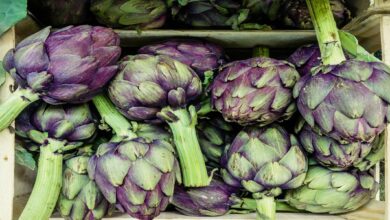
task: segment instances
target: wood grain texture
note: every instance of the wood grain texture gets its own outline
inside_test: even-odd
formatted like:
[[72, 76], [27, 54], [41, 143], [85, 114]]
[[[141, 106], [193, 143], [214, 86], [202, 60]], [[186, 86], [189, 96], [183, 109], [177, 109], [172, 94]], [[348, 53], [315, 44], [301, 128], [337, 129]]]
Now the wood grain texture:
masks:
[[[390, 151], [389, 147], [390, 143], [390, 134], [389, 136], [390, 129], [390, 125], [388, 125], [387, 130], [385, 142], [386, 147], [385, 154], [385, 191], [386, 209], [385, 220], [390, 220], [390, 165]], [[387, 15], [382, 17], [380, 26], [381, 30], [381, 35], [382, 51], [383, 61], [389, 65], [390, 65], [390, 15]]]
[[[15, 159], [14, 154], [15, 138], [14, 134], [7, 129], [3, 130], [5, 131], [0, 132], [0, 138], [1, 142], [0, 147], [0, 189], [2, 190], [0, 198], [0, 220], [11, 220], [12, 218], [13, 203], [14, 191], [14, 163]], [[0, 37], [0, 59], [1, 61], [7, 51], [15, 46], [15, 30], [13, 27], [9, 30]], [[5, 83], [0, 89], [0, 103], [6, 99], [10, 94], [9, 87], [13, 84], [13, 80], [7, 74], [7, 78]]]

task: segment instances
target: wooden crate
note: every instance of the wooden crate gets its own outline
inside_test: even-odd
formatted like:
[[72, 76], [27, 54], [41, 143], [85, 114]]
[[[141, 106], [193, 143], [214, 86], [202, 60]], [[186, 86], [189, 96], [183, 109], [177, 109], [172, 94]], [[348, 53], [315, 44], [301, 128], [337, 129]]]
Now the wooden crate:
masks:
[[[140, 34], [136, 31], [130, 31], [116, 30], [121, 37], [123, 46], [136, 47], [146, 43], [166, 38], [179, 37], [199, 37], [217, 42], [228, 48], [250, 48], [257, 45], [263, 45], [273, 48], [294, 48], [303, 44], [315, 41], [315, 33], [311, 31], [302, 31], [280, 30], [263, 32], [259, 31], [241, 31], [221, 30], [217, 31], [195, 30], [152, 30], [144, 31]], [[2, 143], [0, 150], [0, 189], [3, 189], [0, 198], [0, 220], [6, 220], [17, 219], [26, 202], [34, 180], [34, 173], [15, 164], [14, 150], [15, 136], [7, 130], [0, 132], [0, 139]], [[390, 0], [348, 0], [348, 4], [352, 5], [357, 17], [343, 28], [353, 33], [359, 38], [361, 44], [369, 51], [374, 51], [382, 48], [384, 61], [390, 65]], [[277, 219], [296, 220], [314, 219], [323, 220], [337, 220], [341, 219], [358, 220], [376, 220], [383, 219], [390, 220], [390, 203], [373, 201], [355, 212], [337, 216], [325, 215], [282, 213], [277, 214]], [[0, 58], [4, 56], [7, 51], [15, 46], [16, 42], [38, 29], [32, 21], [26, 20], [11, 29], [0, 37]], [[160, 219], [255, 219], [255, 214], [241, 215], [231, 215], [214, 218], [204, 217], [200, 218], [185, 216], [175, 213], [164, 213], [157, 218]], [[8, 77], [5, 85], [0, 88], [0, 102], [7, 98], [10, 93], [10, 87], [13, 83], [12, 79]], [[390, 162], [390, 151], [386, 151], [386, 170], [385, 181], [390, 184]], [[106, 219], [124, 220], [132, 219], [124, 214], [117, 214]], [[386, 184], [386, 201], [389, 201], [390, 186]], [[390, 137], [387, 135], [386, 146], [390, 146]], [[63, 219], [54, 215], [52, 219]], [[390, 131], [390, 125], [387, 130]]]

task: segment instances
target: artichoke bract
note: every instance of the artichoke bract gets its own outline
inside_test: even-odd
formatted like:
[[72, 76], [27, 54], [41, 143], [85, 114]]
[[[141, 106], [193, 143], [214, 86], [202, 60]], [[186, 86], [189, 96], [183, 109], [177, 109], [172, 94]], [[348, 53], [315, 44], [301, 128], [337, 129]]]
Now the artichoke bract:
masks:
[[378, 144], [380, 143], [365, 143], [357, 142], [342, 144], [335, 140], [322, 134], [315, 131], [306, 124], [302, 129], [299, 134], [299, 138], [300, 142], [307, 152], [311, 154], [313, 158], [317, 160], [320, 164], [333, 170], [345, 170], [350, 168], [362, 162], [365, 157], [369, 155], [374, 145]]
[[189, 1], [173, 0], [168, 0], [168, 6], [171, 7], [171, 11], [173, 16], [173, 19], [181, 23], [195, 27], [231, 27], [235, 28], [247, 19], [248, 14], [248, 10], [241, 10], [241, 5], [240, 1], [234, 0], [193, 0]]
[[36, 219], [49, 219], [55, 206], [60, 193], [62, 174], [63, 153], [81, 147], [83, 143], [94, 137], [96, 129], [95, 121], [87, 104], [78, 105], [50, 106], [46, 104], [42, 104], [37, 108], [27, 108], [16, 121], [16, 128], [17, 134], [38, 144], [40, 153], [38, 167], [38, 172], [32, 193], [19, 219], [23, 220]]
[[347, 172], [348, 171], [333, 171], [317, 165], [309, 167], [306, 179], [304, 181], [304, 185], [296, 189], [287, 191], [285, 198], [289, 205], [297, 209], [315, 213], [325, 213], [336, 214], [348, 212], [355, 210], [367, 203], [375, 197], [378, 187], [373, 176], [370, 172], [359, 172], [355, 170]]
[[176, 186], [174, 194], [172, 198], [171, 204], [173, 204], [178, 211], [186, 215], [201, 216], [220, 216], [224, 215], [228, 213], [231, 205], [235, 204], [235, 200], [231, 198], [238, 192], [237, 188], [232, 187], [226, 184], [222, 181], [218, 179], [213, 179], [209, 186], [197, 188], [185, 188], [181, 186]]
[[220, 167], [220, 162], [223, 152], [228, 145], [230, 145], [234, 138], [238, 132], [236, 128], [231, 124], [224, 121], [223, 118], [211, 115], [209, 119], [200, 119], [197, 127], [197, 131], [199, 143], [203, 153], [207, 160], [206, 163], [208, 166], [218, 168]]
[[62, 188], [60, 196], [57, 203], [57, 208], [61, 216], [74, 220], [80, 220], [101, 219], [108, 213], [111, 208], [109, 203], [104, 197], [94, 181], [89, 178], [87, 171], [88, 162], [90, 157], [85, 155], [86, 156], [77, 156], [67, 160], [64, 163], [64, 167], [62, 182]]
[[221, 113], [226, 121], [233, 122], [243, 125], [257, 124], [261, 126], [264, 126], [276, 121], [286, 120], [292, 116], [296, 109], [292, 93], [293, 88], [300, 76], [293, 66], [293, 65], [287, 62], [265, 57], [258, 57], [250, 59], [232, 62], [221, 67], [220, 73], [215, 78], [211, 86], [211, 101], [215, 109]]
[[307, 159], [294, 135], [290, 134], [278, 125], [273, 125], [265, 128], [249, 127], [240, 132], [226, 151], [221, 160], [222, 169], [221, 171], [224, 181], [228, 184], [237, 187], [242, 187], [252, 193], [257, 203], [257, 211], [262, 218], [267, 219], [275, 219], [275, 208], [274, 197], [279, 196], [283, 190], [296, 188], [302, 185], [305, 178], [308, 165]]
[[158, 28], [164, 25], [166, 20], [167, 6], [163, 0], [150, 0], [146, 1], [142, 0], [92, 0], [90, 9], [99, 23], [106, 25], [113, 28], [130, 29], [149, 29]]
[[111, 142], [100, 145], [96, 154], [89, 160], [88, 172], [91, 178], [94, 179], [105, 197], [110, 203], [115, 204], [118, 209], [138, 219], [152, 219], [160, 214], [161, 211], [164, 211], [169, 202], [170, 197], [173, 195], [176, 179], [180, 179], [180, 175], [178, 168], [178, 164], [175, 158], [173, 147], [168, 142], [161, 140], [157, 140], [149, 141], [142, 138], [137, 138], [130, 140], [126, 140], [119, 142]]
[[302, 77], [295, 86], [294, 91], [294, 97], [297, 98], [297, 106], [301, 114], [307, 123], [312, 127], [318, 127], [322, 133], [333, 138], [342, 143], [361, 142], [372, 142], [376, 136], [383, 131], [388, 120], [389, 113], [390, 91], [388, 85], [390, 82], [390, 68], [381, 62], [368, 62], [356, 59], [346, 60], [345, 56], [342, 49], [337, 28], [330, 9], [330, 5], [328, 1], [308, 0], [308, 4], [313, 18], [315, 26], [321, 52], [321, 58], [322, 64], [309, 74]]
[[142, 54], [161, 55], [165, 55], [177, 60], [189, 66], [202, 78], [203, 78], [206, 71], [214, 70], [219, 68], [219, 66], [225, 63], [225, 55], [222, 47], [218, 45], [208, 42], [195, 39], [174, 39], [155, 44], [147, 45], [139, 49], [138, 52]]
[[110, 98], [120, 111], [130, 120], [150, 122], [167, 122], [172, 132], [175, 145], [180, 161], [185, 186], [206, 186], [210, 182], [207, 172], [205, 164], [196, 134], [195, 126], [197, 122], [197, 117], [195, 109], [193, 106], [187, 108], [187, 104], [191, 101], [196, 99], [202, 92], [201, 80], [191, 68], [184, 64], [167, 56], [156, 56], [142, 54], [133, 56], [127, 56], [123, 58], [119, 65], [119, 72], [110, 84], [108, 89]]
[[11, 49], [6, 55], [3, 62], [3, 66], [13, 77], [20, 86], [5, 102], [0, 105], [0, 131], [9, 126], [12, 122], [23, 109], [31, 103], [41, 98], [46, 102], [50, 104], [79, 103], [87, 102], [100, 91], [103, 86], [116, 74], [117, 70], [116, 62], [119, 58], [121, 51], [119, 44], [119, 36], [110, 29], [102, 27], [85, 25], [81, 26], [69, 26], [62, 29], [51, 32], [50, 26], [32, 35], [20, 42], [15, 49]]
[[[282, 7], [281, 12], [282, 15], [281, 20], [283, 24], [289, 27], [297, 28], [302, 29], [314, 29], [313, 23], [312, 23], [308, 7], [305, 0], [290, 0], [285, 3]], [[347, 7], [344, 0], [330, 0], [331, 7], [334, 18], [338, 27], [341, 27], [347, 23], [351, 18], [351, 12]]]
[[300, 47], [296, 50], [288, 57], [287, 61], [293, 64], [296, 68], [300, 75], [303, 76], [309, 74], [311, 74], [312, 69], [317, 66], [321, 65], [321, 55], [320, 48], [315, 44], [308, 44], [310, 45], [305, 45]]
[[39, 21], [45, 25], [49, 25], [57, 27], [60, 26], [73, 25], [87, 23], [93, 20], [93, 17], [89, 9], [90, 5], [90, 0], [69, 0], [65, 1], [49, 0], [29, 0], [28, 3], [28, 8]]

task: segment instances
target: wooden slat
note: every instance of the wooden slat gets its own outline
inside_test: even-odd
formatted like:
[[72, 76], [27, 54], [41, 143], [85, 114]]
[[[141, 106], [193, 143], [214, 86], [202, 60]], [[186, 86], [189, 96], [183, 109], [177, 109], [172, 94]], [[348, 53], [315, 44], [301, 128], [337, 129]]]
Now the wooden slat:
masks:
[[[10, 133], [8, 129], [3, 130], [5, 131], [0, 132], [0, 138], [1, 142], [0, 149], [0, 176], [1, 174], [0, 183], [1, 194], [0, 199], [0, 220], [12, 220], [12, 214], [14, 191], [14, 155], [15, 153], [14, 148], [15, 140], [14, 134]], [[15, 46], [15, 29], [11, 28], [10, 30], [3, 34], [0, 38], [0, 59], [1, 61], [7, 51]], [[4, 101], [8, 97], [10, 93], [9, 86], [13, 84], [11, 77], [7, 77], [5, 84], [0, 88], [0, 102]]]
[[[385, 141], [386, 146], [385, 157], [385, 190], [386, 210], [385, 220], [390, 220], [390, 186], [390, 148], [389, 150], [390, 144], [390, 134], [389, 136], [390, 128], [390, 124], [387, 128], [386, 143]], [[380, 28], [381, 26], [381, 30], [382, 48], [383, 61], [388, 64], [390, 65], [390, 15], [382, 16]]]

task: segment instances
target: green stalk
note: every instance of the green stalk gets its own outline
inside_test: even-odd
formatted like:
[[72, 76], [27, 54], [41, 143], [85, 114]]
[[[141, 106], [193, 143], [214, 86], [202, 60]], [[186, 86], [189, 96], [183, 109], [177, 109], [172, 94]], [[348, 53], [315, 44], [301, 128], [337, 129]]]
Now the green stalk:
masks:
[[252, 52], [252, 57], [270, 57], [270, 52], [269, 48], [260, 46], [258, 46], [254, 48]]
[[28, 89], [18, 89], [7, 98], [0, 106], [0, 131], [1, 131], [8, 127], [25, 108], [32, 103], [38, 100], [39, 100], [39, 95], [33, 92], [32, 90]]
[[257, 219], [260, 220], [276, 220], [276, 204], [274, 200], [274, 197], [270, 197], [263, 195], [261, 199], [256, 199], [256, 203]]
[[[176, 120], [167, 122], [173, 134], [174, 141], [179, 158], [183, 180], [184, 186], [189, 187], [200, 187], [209, 185], [211, 180], [208, 176], [203, 155], [198, 141], [195, 126], [197, 121], [196, 117], [196, 113], [194, 108], [190, 108], [190, 113], [186, 108], [182, 108], [175, 110], [170, 111], [177, 117]], [[193, 112], [190, 114], [191, 110]]]
[[[249, 210], [254, 212], [257, 208], [257, 202], [255, 199], [249, 198], [241, 198], [237, 203], [231, 206], [233, 209], [232, 213], [236, 213], [234, 211], [234, 209]], [[275, 202], [276, 206], [276, 210], [279, 212], [294, 212], [292, 213], [300, 212], [300, 211], [290, 206], [285, 202], [276, 200]]]
[[[39, 160], [37, 177], [34, 186], [33, 190], [25, 207], [19, 219], [20, 220], [44, 220], [49, 219], [56, 205], [59, 196], [62, 183], [62, 169], [63, 155], [54, 153], [52, 149], [58, 149], [60, 146], [50, 146], [51, 144], [50, 142], [48, 146], [42, 146], [41, 148]], [[61, 142], [54, 142], [53, 144], [61, 144]]]
[[112, 128], [116, 135], [122, 138], [124, 137], [130, 139], [136, 138], [138, 136], [132, 131], [132, 127], [129, 121], [116, 109], [114, 105], [104, 94], [102, 94], [95, 96], [92, 100], [102, 118], [104, 122], [110, 126]]
[[333, 16], [329, 0], [306, 0], [315, 29], [317, 38], [321, 52], [322, 61], [324, 65], [335, 65], [340, 63], [346, 60], [342, 48], [338, 30], [336, 23]]

